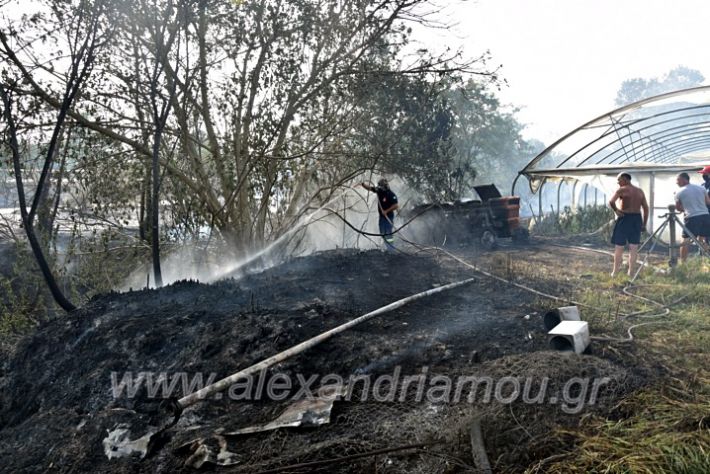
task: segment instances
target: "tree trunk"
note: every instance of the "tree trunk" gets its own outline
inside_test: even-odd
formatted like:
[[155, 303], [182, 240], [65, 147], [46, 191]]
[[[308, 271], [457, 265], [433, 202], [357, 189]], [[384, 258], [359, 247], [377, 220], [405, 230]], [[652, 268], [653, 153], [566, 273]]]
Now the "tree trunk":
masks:
[[155, 124], [158, 125], [156, 130], [153, 147], [152, 172], [151, 216], [151, 231], [153, 267], [155, 286], [159, 288], [163, 286], [160, 261], [159, 228], [159, 190], [160, 186], [159, 163], [159, 150], [162, 133], [162, 128], [159, 124]]
[[18, 195], [19, 204], [24, 228], [34, 255], [38, 265], [54, 299], [58, 305], [68, 312], [73, 312], [76, 308], [64, 295], [57, 283], [46, 259], [40, 243], [33, 228], [32, 215], [28, 213], [26, 203], [20, 160], [19, 149], [17, 141], [15, 122], [11, 112], [11, 104], [10, 99], [4, 87], [0, 84], [0, 94], [3, 103], [5, 119], [8, 125], [8, 129], [10, 137], [10, 145]]

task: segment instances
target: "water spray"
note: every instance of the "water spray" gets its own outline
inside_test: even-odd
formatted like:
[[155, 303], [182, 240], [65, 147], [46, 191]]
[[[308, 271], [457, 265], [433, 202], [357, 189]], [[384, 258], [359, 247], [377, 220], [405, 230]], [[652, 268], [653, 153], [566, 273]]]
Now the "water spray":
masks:
[[235, 272], [241, 268], [257, 260], [263, 256], [269, 253], [276, 247], [282, 243], [290, 236], [310, 224], [314, 216], [319, 212], [325, 209], [330, 211], [327, 206], [353, 189], [349, 188], [336, 195], [306, 216], [298, 220], [293, 227], [285, 232], [274, 241], [262, 249], [251, 255], [231, 265], [213, 277], [212, 280], [216, 280], [224, 277], [224, 276]]

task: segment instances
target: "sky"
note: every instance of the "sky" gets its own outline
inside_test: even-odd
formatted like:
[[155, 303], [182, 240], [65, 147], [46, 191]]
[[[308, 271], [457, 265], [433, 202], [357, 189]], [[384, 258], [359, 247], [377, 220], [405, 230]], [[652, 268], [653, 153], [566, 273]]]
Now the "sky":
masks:
[[[575, 128], [615, 108], [616, 94], [623, 80], [640, 77], [647, 79], [661, 76], [680, 65], [699, 70], [710, 81], [710, 0], [430, 0], [442, 9], [435, 17], [451, 27], [437, 30], [414, 28], [414, 40], [430, 49], [450, 47], [463, 49], [465, 55], [476, 58], [488, 49], [492, 55], [491, 68], [501, 65], [500, 74], [508, 81], [497, 94], [503, 103], [519, 108], [517, 119], [526, 126], [523, 132], [525, 138], [535, 138], [548, 145]], [[26, 8], [14, 5], [13, 10], [18, 14]]]
[[661, 76], [680, 65], [698, 70], [710, 80], [710, 1], [701, 0], [440, 0], [442, 21], [452, 24], [447, 30], [415, 30], [416, 38], [429, 45], [462, 47], [466, 55], [474, 57], [489, 49], [492, 56], [491, 66], [502, 65], [501, 74], [508, 82], [498, 94], [502, 102], [520, 108], [517, 119], [526, 126], [524, 138], [536, 138], [548, 145], [568, 132], [594, 118], [616, 108], [614, 100], [623, 80], [639, 77], [647, 79]]

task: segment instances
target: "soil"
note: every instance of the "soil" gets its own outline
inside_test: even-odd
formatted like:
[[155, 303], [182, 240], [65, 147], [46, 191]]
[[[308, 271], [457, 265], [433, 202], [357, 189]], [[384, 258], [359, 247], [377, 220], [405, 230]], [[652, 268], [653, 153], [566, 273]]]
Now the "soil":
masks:
[[[481, 420], [486, 445], [496, 470], [511, 472], [554, 452], [545, 435], [556, 426], [575, 426], [590, 411], [608, 412], [617, 399], [642, 384], [648, 374], [594, 347], [591, 354], [573, 355], [549, 351], [541, 314], [554, 303], [512, 286], [485, 277], [445, 257], [428, 253], [334, 250], [294, 259], [262, 272], [211, 284], [183, 281], [164, 288], [102, 295], [72, 314], [48, 322], [18, 346], [0, 373], [0, 472], [194, 472], [191, 456], [198, 448], [217, 453], [220, 433], [272, 420], [281, 413], [289, 401], [240, 401], [210, 398], [188, 409], [144, 459], [137, 456], [108, 460], [102, 442], [122, 422], [137, 435], [169, 415], [143, 388], [133, 397], [113, 397], [111, 378], [145, 371], [226, 376], [340, 324], [399, 299], [450, 282], [476, 277], [473, 283], [425, 298], [366, 322], [270, 369], [267, 380], [279, 372], [288, 375], [339, 374], [346, 379], [353, 374], [390, 375], [397, 366], [402, 374], [419, 374], [424, 366], [432, 374], [549, 377], [555, 387], [571, 377], [608, 376], [612, 382], [601, 393], [598, 403], [572, 415], [546, 404], [442, 404], [405, 400], [397, 403], [335, 402], [330, 424], [315, 428], [289, 428], [228, 439], [228, 449], [240, 462], [222, 471], [252, 472], [309, 461], [316, 461], [417, 442], [439, 442], [432, 450], [367, 457], [317, 467], [326, 472], [359, 472], [381, 467], [393, 472], [463, 472], [473, 466], [467, 428], [473, 418]], [[526, 246], [507, 245], [488, 253], [463, 245], [450, 250], [477, 264], [549, 292], [564, 293], [585, 284], [585, 272], [608, 267], [609, 257], [556, 247], [551, 242], [538, 241]], [[184, 396], [179, 386], [171, 395]], [[309, 472], [312, 467], [287, 472]]]

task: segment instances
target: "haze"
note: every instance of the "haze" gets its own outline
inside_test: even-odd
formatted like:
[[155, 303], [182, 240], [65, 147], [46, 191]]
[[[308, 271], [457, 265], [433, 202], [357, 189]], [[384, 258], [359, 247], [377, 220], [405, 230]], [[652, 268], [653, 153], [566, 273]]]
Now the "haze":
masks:
[[614, 99], [622, 81], [636, 77], [650, 78], [660, 76], [680, 65], [699, 70], [706, 78], [710, 77], [710, 57], [707, 50], [707, 20], [710, 16], [710, 2], [695, 0], [662, 1], [562, 0], [480, 0], [447, 2], [443, 7], [443, 20], [457, 23], [447, 30], [417, 31], [417, 37], [430, 44], [461, 46], [470, 57], [490, 49], [493, 59], [491, 65], [502, 64], [501, 75], [509, 82], [499, 93], [503, 102], [520, 108], [518, 119], [527, 125], [523, 135], [527, 138], [536, 138], [548, 144], [579, 125], [615, 108]]

